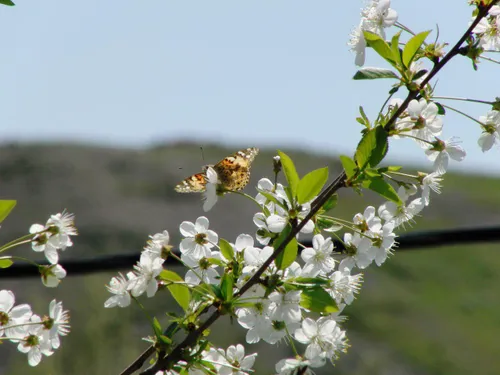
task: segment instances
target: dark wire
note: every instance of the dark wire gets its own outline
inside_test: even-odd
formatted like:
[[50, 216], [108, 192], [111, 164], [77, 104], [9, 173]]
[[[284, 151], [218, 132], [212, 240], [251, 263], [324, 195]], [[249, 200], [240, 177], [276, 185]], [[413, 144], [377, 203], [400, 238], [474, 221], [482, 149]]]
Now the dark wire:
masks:
[[[500, 227], [492, 227], [488, 228], [477, 228], [429, 231], [409, 233], [397, 237], [398, 246], [394, 250], [398, 252], [417, 249], [455, 245], [461, 245], [473, 243], [490, 242], [496, 242], [500, 241]], [[66, 270], [69, 276], [91, 274], [100, 272], [121, 271], [127, 271], [132, 270], [133, 265], [139, 260], [140, 252], [132, 254], [112, 255], [96, 257], [89, 259], [68, 260], [60, 263]], [[30, 264], [15, 264], [8, 268], [0, 270], [0, 279], [5, 279], [9, 278], [14, 279], [18, 278], [41, 277], [37, 268]], [[339, 241], [334, 241], [336, 251], [343, 250], [343, 244]], [[176, 260], [169, 258], [164, 264], [179, 264]], [[303, 241], [302, 243], [307, 247], [312, 247], [311, 241]], [[173, 251], [178, 253], [178, 249]]]

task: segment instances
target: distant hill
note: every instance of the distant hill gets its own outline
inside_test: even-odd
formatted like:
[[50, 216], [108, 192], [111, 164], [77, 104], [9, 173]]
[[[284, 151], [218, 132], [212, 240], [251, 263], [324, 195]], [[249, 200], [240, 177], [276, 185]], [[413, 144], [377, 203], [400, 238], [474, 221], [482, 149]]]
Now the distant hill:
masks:
[[[198, 146], [184, 143], [156, 145], [148, 150], [134, 150], [59, 144], [4, 145], [0, 147], [0, 199], [18, 199], [18, 206], [2, 225], [0, 239], [2, 243], [26, 233], [32, 223], [45, 221], [49, 215], [66, 209], [76, 214], [76, 223], [80, 234], [75, 240], [75, 247], [62, 254], [62, 258], [89, 258], [98, 254], [139, 253], [149, 235], [167, 229], [175, 241], [179, 240], [178, 225], [184, 220], [194, 221], [201, 214], [209, 217], [213, 229], [232, 242], [239, 233], [255, 234], [252, 215], [256, 212], [254, 204], [238, 196], [225, 196], [207, 215], [202, 210], [200, 195], [175, 193], [174, 186], [184, 178], [201, 170], [203, 164], [214, 163], [238, 149], [205, 144], [202, 154]], [[328, 367], [324, 374], [500, 374], [497, 337], [500, 333], [499, 307], [500, 263], [499, 244], [477, 246], [431, 249], [397, 254], [379, 269], [370, 269], [365, 276], [365, 284], [357, 301], [346, 310], [348, 332], [352, 345], [349, 354], [340, 358], [335, 368]], [[56, 291], [43, 288], [38, 280], [2, 282], [0, 289], [14, 289], [19, 303], [32, 301], [43, 315], [52, 297], [63, 301], [72, 314], [72, 333], [63, 340], [62, 350], [30, 370], [24, 357], [3, 345], [0, 349], [0, 374], [116, 374], [135, 358], [144, 345], [137, 340], [137, 335], [147, 336], [149, 332], [142, 315], [137, 309], [105, 310], [102, 306], [107, 296], [104, 286], [113, 274], [99, 274], [86, 277], [69, 277]], [[500, 223], [500, 179], [451, 174], [446, 176], [442, 196], [433, 195], [430, 206], [412, 230], [494, 225]], [[338, 159], [291, 150], [283, 150], [291, 156], [301, 174], [318, 167], [328, 166], [332, 177], [341, 171]], [[368, 204], [373, 204], [373, 195], [359, 196], [349, 191], [340, 191], [340, 202], [334, 214], [348, 220]], [[252, 180], [244, 191], [255, 196], [255, 185], [260, 177], [272, 177], [272, 160], [275, 150], [262, 150], [252, 167]], [[274, 357], [260, 362], [257, 374], [271, 374]], [[166, 306], [156, 299], [144, 303], [161, 311]], [[231, 330], [231, 336], [243, 338], [245, 332], [236, 325]], [[253, 351], [269, 356], [269, 346], [262, 345]], [[226, 335], [220, 335], [221, 345], [232, 343]], [[227, 323], [213, 329], [227, 332]], [[286, 345], [278, 349], [286, 352]]]

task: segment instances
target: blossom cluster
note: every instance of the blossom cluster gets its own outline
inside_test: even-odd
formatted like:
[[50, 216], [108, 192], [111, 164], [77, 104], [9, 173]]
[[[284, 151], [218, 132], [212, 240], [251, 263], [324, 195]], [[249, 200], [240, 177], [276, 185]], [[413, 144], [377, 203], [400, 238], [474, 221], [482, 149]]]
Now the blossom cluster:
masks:
[[55, 350], [60, 347], [60, 340], [59, 336], [65, 336], [69, 331], [69, 316], [68, 311], [64, 310], [61, 302], [52, 300], [49, 306], [49, 315], [42, 318], [32, 312], [30, 305], [26, 304], [15, 305], [15, 296], [13, 292], [8, 290], [0, 290], [0, 340], [8, 340], [18, 345], [17, 347], [20, 352], [27, 354], [28, 358], [28, 363], [32, 366], [38, 365], [42, 359], [42, 355], [49, 356], [53, 354]]
[[[15, 294], [9, 290], [0, 290], [0, 342], [7, 341], [16, 343], [19, 351], [27, 354], [29, 365], [34, 366], [39, 364], [43, 355], [50, 356], [60, 347], [60, 337], [69, 333], [69, 312], [63, 309], [62, 302], [57, 302], [54, 298], [49, 306], [49, 315], [41, 317], [33, 312], [29, 304], [15, 305]], [[64, 268], [58, 264], [59, 257], [58, 253], [73, 245], [71, 237], [77, 234], [74, 224], [74, 215], [64, 212], [50, 216], [45, 225], [33, 224], [28, 231], [31, 233], [0, 247], [0, 253], [4, 253], [26, 243], [30, 243], [34, 252], [43, 252], [51, 265], [37, 265], [44, 285], [48, 287], [56, 287], [66, 275]], [[27, 260], [11, 255], [0, 257], [3, 268], [10, 267], [16, 259]], [[15, 205], [15, 201], [12, 205], [7, 212]], [[3, 205], [4, 210], [7, 205]]]
[[[168, 355], [173, 352], [175, 335], [179, 332], [189, 333], [201, 331], [196, 343], [184, 348], [185, 357], [166, 363], [158, 374], [251, 374], [256, 354], [247, 356], [241, 343], [224, 350], [209, 342], [204, 335], [201, 316], [212, 309], [219, 315], [230, 315], [245, 330], [247, 345], [263, 341], [272, 345], [282, 342], [290, 344], [294, 357], [279, 360], [275, 365], [277, 375], [309, 374], [313, 369], [335, 361], [349, 346], [342, 313], [360, 291], [363, 277], [360, 271], [373, 264], [381, 266], [397, 247], [395, 231], [412, 224], [430, 202], [431, 192], [440, 193], [442, 180], [451, 160], [462, 161], [467, 155], [457, 138], [441, 139], [446, 106], [438, 102], [429, 83], [436, 71], [426, 70], [423, 63], [427, 58], [436, 67], [444, 55], [447, 44], [425, 43], [428, 32], [413, 35], [406, 45], [399, 40], [401, 33], [396, 34], [389, 44], [386, 40], [386, 28], [395, 26], [404, 31], [410, 30], [397, 22], [398, 17], [389, 0], [373, 0], [362, 10], [360, 24], [352, 34], [350, 44], [356, 55], [355, 65], [363, 66], [367, 47], [371, 47], [393, 67], [395, 71], [367, 68], [360, 69], [359, 76], [367, 78], [392, 78], [397, 80], [390, 96], [405, 86], [409, 93], [406, 100], [395, 98], [389, 99], [374, 121], [370, 121], [362, 109], [358, 121], [366, 127], [354, 158], [341, 156], [344, 173], [336, 188], [371, 189], [386, 199], [379, 207], [369, 206], [348, 221], [328, 214], [335, 208], [336, 200], [331, 191], [322, 190], [328, 178], [328, 168], [317, 169], [300, 179], [290, 158], [281, 151], [274, 161], [275, 181], [265, 178], [258, 180], [256, 197], [245, 195], [260, 207], [253, 217], [255, 234], [241, 233], [232, 243], [222, 238], [210, 227], [209, 219], [201, 215], [194, 222], [183, 221], [178, 228], [182, 237], [178, 247], [180, 253], [173, 252], [168, 231], [151, 236], [132, 272], [112, 278], [107, 288], [113, 295], [104, 303], [105, 307], [126, 307], [143, 293], [152, 298], [157, 292], [168, 289], [185, 313], [184, 317], [173, 316], [164, 330], [155, 322], [153, 343]], [[406, 174], [397, 166], [378, 167], [388, 151], [388, 138], [413, 140], [424, 152], [433, 165], [430, 173]], [[482, 50], [498, 50], [498, 6], [490, 6], [489, 13], [472, 32]], [[204, 210], [209, 211], [223, 194], [231, 193], [214, 168], [207, 167], [202, 184], [196, 191], [204, 191]], [[500, 117], [498, 105], [477, 121], [482, 131], [478, 143], [484, 152], [500, 141]], [[188, 268], [183, 277], [162, 266], [169, 256]], [[278, 183], [278, 174], [283, 171], [287, 184]], [[306, 236], [312, 239], [310, 246], [302, 239]], [[231, 178], [233, 172], [227, 171], [224, 180]]]

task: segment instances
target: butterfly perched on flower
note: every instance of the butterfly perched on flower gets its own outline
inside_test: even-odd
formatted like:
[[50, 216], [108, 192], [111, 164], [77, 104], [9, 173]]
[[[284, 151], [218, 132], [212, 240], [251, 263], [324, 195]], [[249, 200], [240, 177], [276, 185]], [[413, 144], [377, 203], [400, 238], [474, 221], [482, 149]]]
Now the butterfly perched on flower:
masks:
[[259, 148], [248, 148], [238, 151], [231, 155], [226, 157], [213, 166], [211, 165], [205, 167], [203, 172], [195, 174], [183, 180], [182, 182], [175, 186], [175, 190], [180, 193], [190, 193], [203, 192], [206, 190], [207, 178], [206, 171], [208, 167], [212, 167], [216, 173], [220, 184], [224, 190], [237, 191], [241, 190], [248, 184], [250, 177], [250, 168], [252, 163], [259, 151]]

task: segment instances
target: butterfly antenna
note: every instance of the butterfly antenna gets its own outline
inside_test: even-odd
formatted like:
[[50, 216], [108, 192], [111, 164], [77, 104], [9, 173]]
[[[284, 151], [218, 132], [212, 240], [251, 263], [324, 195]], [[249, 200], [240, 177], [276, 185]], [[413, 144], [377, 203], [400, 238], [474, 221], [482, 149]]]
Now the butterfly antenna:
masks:
[[204, 153], [203, 148], [204, 147], [200, 146], [200, 149], [202, 157], [203, 162], [205, 162]]

